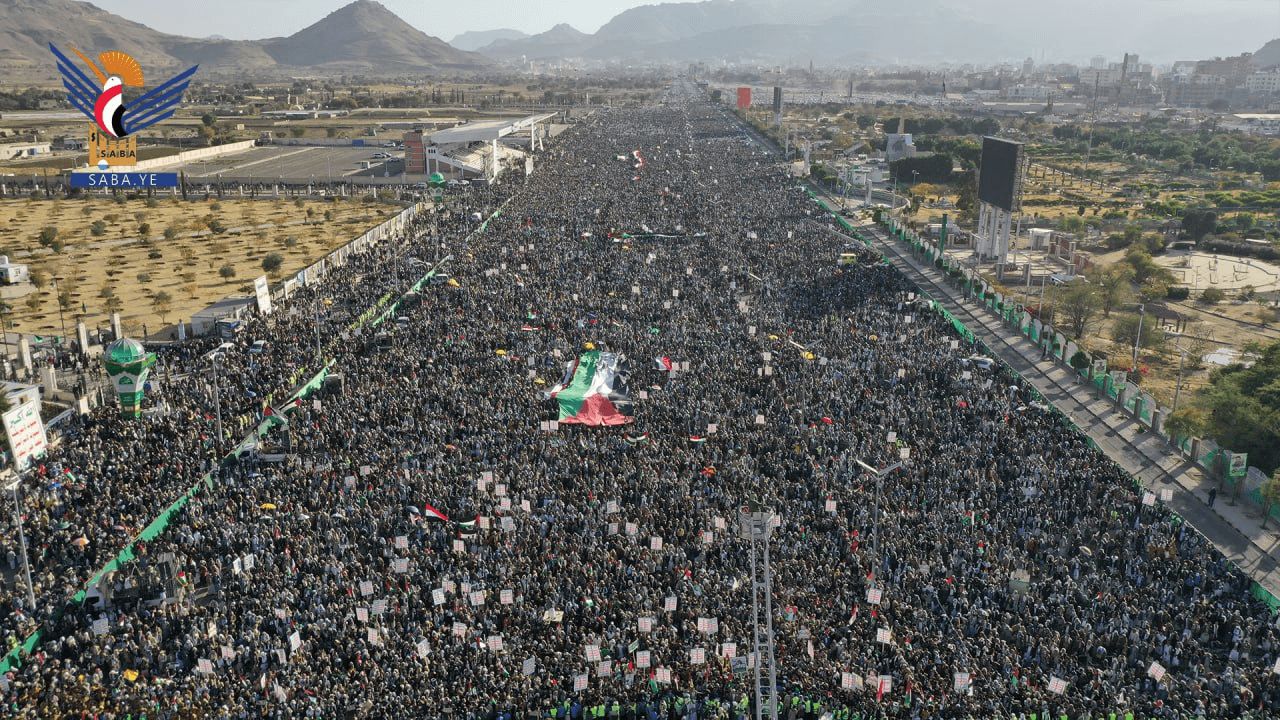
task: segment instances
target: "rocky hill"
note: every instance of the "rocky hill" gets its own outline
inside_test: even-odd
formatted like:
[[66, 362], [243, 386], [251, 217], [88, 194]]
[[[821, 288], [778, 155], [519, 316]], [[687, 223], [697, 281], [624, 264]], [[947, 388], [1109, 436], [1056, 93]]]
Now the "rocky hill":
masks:
[[109, 50], [120, 50], [135, 57], [148, 75], [200, 64], [202, 77], [229, 75], [264, 77], [285, 77], [301, 74], [359, 74], [373, 76], [394, 76], [418, 73], [464, 74], [488, 68], [494, 61], [475, 53], [462, 51], [412, 26], [374, 0], [357, 0], [289, 37], [247, 41], [191, 38], [163, 33], [77, 0], [3, 0], [0, 4], [0, 73], [25, 80], [56, 78], [56, 65], [47, 45], [52, 42], [68, 54], [72, 45], [91, 57]]

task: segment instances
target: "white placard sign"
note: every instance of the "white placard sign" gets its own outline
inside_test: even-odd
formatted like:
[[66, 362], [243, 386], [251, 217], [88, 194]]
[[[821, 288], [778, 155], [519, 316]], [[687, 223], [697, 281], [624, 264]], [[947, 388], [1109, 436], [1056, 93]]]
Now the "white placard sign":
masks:
[[369, 618], [369, 612], [368, 608], [362, 607], [356, 607], [356, 616], [358, 621], [363, 622], [367, 622]]
[[828, 498], [825, 502], [825, 508], [826, 512], [831, 513], [837, 513], [837, 501]]
[[43, 422], [40, 416], [40, 404], [36, 400], [17, 406], [2, 415], [15, 467], [20, 472], [27, 469], [33, 459], [44, 455], [47, 451], [48, 443]]
[[367, 637], [369, 642], [380, 646], [381, 642], [380, 632], [378, 628], [367, 628]]
[[263, 275], [255, 279], [254, 283], [256, 302], [260, 313], [264, 315], [269, 315], [272, 311], [269, 284], [267, 276]]
[[460, 622], [455, 621], [452, 626], [452, 633], [457, 637], [465, 637], [467, 630], [467, 626]]
[[640, 617], [637, 621], [637, 626], [638, 632], [644, 633], [648, 633], [652, 632], [654, 619], [650, 617]]
[[109, 631], [109, 620], [106, 618], [100, 618], [93, 622], [92, 627], [95, 635], [106, 635]]
[[656, 669], [655, 678], [656, 682], [663, 684], [669, 684], [671, 681], [671, 673], [670, 669], [663, 667]]
[[201, 658], [198, 660], [197, 671], [203, 674], [213, 674], [213, 666], [211, 660], [205, 658]]
[[500, 652], [503, 648], [503, 640], [501, 635], [495, 635], [487, 637], [487, 644], [489, 649], [494, 652]]
[[1160, 490], [1160, 498], [1162, 502], [1171, 502], [1173, 497], [1173, 493], [1172, 489], [1165, 488]]
[[507, 605], [513, 604], [514, 600], [514, 594], [512, 588], [505, 588], [500, 591], [500, 604]]
[[732, 658], [736, 657], [736, 643], [722, 643], [721, 648], [721, 655], [726, 658]]
[[669, 612], [675, 612], [677, 608], [677, 596], [667, 596], [664, 601], [664, 611]]
[[370, 581], [361, 581], [359, 585], [359, 589], [363, 597], [364, 596], [370, 596], [374, 593], [373, 587], [373, 583]]
[[1147, 674], [1153, 678], [1159, 683], [1166, 674], [1166, 668], [1158, 662], [1153, 661], [1151, 665], [1148, 669]]
[[400, 535], [395, 537], [395, 549], [408, 549], [408, 537], [404, 535]]
[[289, 636], [289, 640], [291, 652], [296, 652], [301, 645], [300, 631], [296, 631]]
[[596, 665], [596, 673], [598, 677], [608, 677], [612, 675], [612, 661], [602, 661]]
[[1150, 492], [1144, 492], [1141, 501], [1144, 506], [1154, 506], [1156, 498], [1155, 494]]
[[651, 536], [650, 541], [650, 548], [653, 550], [661, 550], [663, 546], [663, 540], [661, 536]]
[[574, 692], [583, 692], [587, 689], [588, 683], [588, 675], [585, 674], [575, 675], [573, 683]]
[[853, 673], [845, 672], [841, 672], [841, 688], [847, 690], [854, 690], [861, 689], [862, 685], [862, 681], [861, 676]]
[[398, 574], [403, 574], [408, 572], [408, 558], [397, 558], [393, 560], [393, 571]]
[[877, 628], [876, 642], [887, 644], [891, 642], [892, 634], [888, 628]]
[[472, 606], [479, 606], [484, 604], [485, 600], [485, 594], [483, 590], [477, 590], [470, 593], [470, 602]]
[[371, 614], [375, 616], [384, 614], [388, 608], [388, 600], [385, 598], [374, 599], [372, 605]]
[[956, 672], [953, 676], [953, 687], [955, 691], [964, 691], [968, 689], [971, 682], [971, 677], [969, 672]]
[[882, 589], [873, 587], [867, 590], [867, 602], [871, 604], [880, 604], [882, 599]]
[[1066, 681], [1063, 679], [1055, 676], [1051, 676], [1049, 681], [1048, 688], [1050, 692], [1060, 695], [1065, 692], [1067, 685]]
[[435, 605], [443, 605], [445, 601], [445, 592], [443, 588], [436, 588], [432, 590], [432, 600]]
[[425, 657], [429, 651], [429, 643], [424, 637], [416, 644], [415, 649], [416, 655], [420, 658]]
[[585, 646], [585, 654], [587, 661], [595, 663], [601, 661], [600, 647], [596, 644], [590, 644]]
[[650, 655], [650, 651], [646, 650], [639, 650], [635, 656], [635, 666], [640, 669], [649, 668], [651, 660]]
[[533, 656], [524, 660], [522, 666], [522, 674], [525, 676], [529, 676], [535, 673], [536, 667], [536, 660]]
[[705, 648], [694, 648], [690, 650], [690, 664], [695, 665], [700, 665], [705, 664]]

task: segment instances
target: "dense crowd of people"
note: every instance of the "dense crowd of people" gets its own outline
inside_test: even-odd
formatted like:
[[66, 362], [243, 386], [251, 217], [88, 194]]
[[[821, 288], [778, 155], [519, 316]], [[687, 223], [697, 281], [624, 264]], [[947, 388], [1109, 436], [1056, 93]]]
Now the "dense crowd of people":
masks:
[[[285, 462], [215, 459], [251, 429], [230, 422], [218, 443], [209, 352], [219, 340], [195, 340], [164, 350], [155, 371], [164, 411], [128, 421], [105, 408], [76, 421], [28, 481], [23, 500], [38, 610], [27, 607], [21, 579], [6, 590], [4, 623], [13, 644], [43, 623], [43, 643], [0, 683], [9, 717], [210, 717], [705, 718], [754, 716], [751, 550], [737, 532], [744, 506], [769, 506], [781, 519], [770, 544], [781, 718], [1055, 717], [1225, 718], [1278, 713], [1280, 640], [1268, 609], [1248, 595], [1249, 581], [1195, 532], [1158, 505], [1148, 506], [1124, 472], [1031, 398], [1032, 390], [998, 367], [987, 369], [894, 268], [849, 237], [842, 240], [806, 193], [718, 108], [674, 96], [651, 108], [600, 111], [564, 134], [541, 156], [534, 176], [482, 189], [422, 214], [402, 236], [355, 257], [333, 279], [306, 287], [246, 331], [245, 340], [269, 340], [268, 353], [227, 352], [217, 371], [224, 418], [254, 416], [263, 398], [317, 363], [317, 331], [342, 380], [293, 407], [269, 439], [290, 449]], [[634, 422], [621, 427], [546, 426], [558, 411], [542, 394], [587, 347], [626, 355]], [[117, 597], [58, 609], [136, 533], [208, 471], [218, 478], [104, 583]], [[401, 292], [444, 254], [454, 284], [430, 285], [401, 322], [351, 330], [352, 322], [389, 292]], [[150, 587], [177, 588], [175, 594], [147, 603]], [[901, 467], [874, 478], [857, 464]], [[15, 569], [15, 537], [0, 538]], [[493, 218], [479, 230], [471, 213]]]

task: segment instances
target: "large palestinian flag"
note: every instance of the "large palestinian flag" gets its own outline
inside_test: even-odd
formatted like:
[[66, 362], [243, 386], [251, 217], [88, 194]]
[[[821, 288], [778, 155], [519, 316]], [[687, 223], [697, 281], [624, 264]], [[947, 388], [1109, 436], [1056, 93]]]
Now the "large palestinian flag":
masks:
[[545, 395], [557, 401], [559, 409], [559, 422], [598, 426], [605, 425], [619, 425], [632, 422], [632, 404], [626, 389], [628, 374], [625, 355], [594, 350], [583, 353], [579, 359], [567, 362], [564, 379]]

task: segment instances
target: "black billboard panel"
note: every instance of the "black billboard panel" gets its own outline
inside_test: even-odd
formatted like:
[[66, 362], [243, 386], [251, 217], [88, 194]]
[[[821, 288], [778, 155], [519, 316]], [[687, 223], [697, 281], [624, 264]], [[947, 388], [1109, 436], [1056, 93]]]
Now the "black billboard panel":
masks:
[[984, 137], [982, 151], [977, 194], [979, 201], [988, 203], [1009, 212], [1014, 212], [1018, 196], [1021, 171], [1023, 143], [992, 137]]

